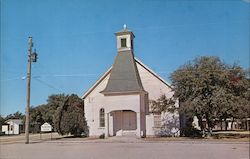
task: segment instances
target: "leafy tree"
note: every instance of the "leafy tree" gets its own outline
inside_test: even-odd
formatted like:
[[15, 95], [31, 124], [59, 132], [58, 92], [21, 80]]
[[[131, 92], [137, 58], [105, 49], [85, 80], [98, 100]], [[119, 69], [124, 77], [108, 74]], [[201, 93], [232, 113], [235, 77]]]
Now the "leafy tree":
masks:
[[[42, 117], [41, 108], [45, 106], [46, 105], [40, 105], [36, 107], [31, 106], [33, 107], [30, 108], [30, 130], [32, 133], [36, 133], [40, 131], [40, 127], [44, 122], [43, 118]], [[25, 120], [24, 121], [25, 123]]]
[[30, 110], [30, 122], [33, 123], [41, 123], [41, 125], [44, 121], [42, 117], [41, 108], [47, 105], [40, 105], [36, 107], [31, 107]]
[[249, 81], [246, 74], [240, 66], [236, 65], [231, 66], [224, 63], [217, 57], [200, 57], [184, 65], [177, 70], [171, 74], [172, 83], [175, 90], [174, 97], [179, 99], [181, 106], [180, 111], [186, 115], [190, 117], [196, 116], [199, 120], [199, 124], [203, 130], [204, 128], [202, 123], [202, 119], [206, 119], [207, 124], [210, 131], [214, 125], [215, 119], [225, 119], [230, 117], [239, 118], [246, 117], [247, 113], [241, 113], [249, 107], [249, 90], [248, 92], [249, 85]]
[[4, 116], [3, 118], [0, 114], [0, 130], [2, 130], [2, 126], [5, 122]]
[[50, 95], [48, 98], [47, 103], [48, 101], [47, 105], [42, 108], [42, 113], [43, 119], [44, 121], [49, 123], [53, 125], [54, 125], [53, 120], [53, 116], [55, 115], [57, 108], [62, 106], [63, 105], [66, 98], [67, 97], [63, 94], [53, 94], [55, 95]]
[[30, 112], [30, 119], [31, 123], [39, 123], [44, 124], [42, 123], [47, 122], [53, 125], [53, 117], [58, 107], [62, 106], [65, 100], [66, 96], [63, 94], [53, 94], [48, 97], [47, 104], [45, 104], [39, 105], [35, 107], [31, 107]]
[[[178, 132], [180, 124], [179, 121], [179, 117], [176, 113], [178, 112], [178, 107], [176, 107], [176, 99], [172, 98], [167, 98], [165, 94], [162, 94], [158, 99], [150, 101], [150, 111], [155, 114], [161, 115], [162, 114], [164, 114], [162, 119], [162, 116], [161, 117], [161, 124], [159, 128], [155, 133], [156, 136], [175, 136], [179, 134]], [[177, 131], [174, 131], [175, 130]]]
[[88, 129], [86, 121], [84, 115], [84, 104], [81, 98], [80, 98], [76, 95], [72, 94], [72, 95], [66, 97], [66, 100], [65, 100], [63, 105], [57, 108], [57, 111], [55, 115], [54, 120], [55, 127], [58, 133], [62, 135], [66, 134], [70, 134], [69, 133], [75, 136], [81, 136], [82, 133], [88, 134]]
[[12, 114], [10, 114], [5, 117], [5, 121], [9, 119], [23, 119], [25, 115], [24, 115], [20, 112], [18, 111]]
[[[249, 103], [250, 99], [250, 96], [248, 88], [250, 88], [249, 78], [247, 78], [247, 74], [242, 68], [237, 65], [232, 65], [227, 71], [227, 79], [228, 79], [225, 86], [220, 91], [216, 92], [218, 98], [215, 98], [220, 101], [218, 101], [214, 100], [213, 102], [218, 104], [218, 106], [216, 112], [216, 117], [222, 122], [224, 119], [225, 123], [227, 118], [232, 118], [234, 123], [234, 119], [243, 119], [249, 117], [249, 113], [250, 113], [249, 109], [250, 107]], [[225, 126], [226, 130], [227, 126]]]
[[151, 111], [154, 113], [169, 112], [174, 112], [177, 108], [175, 106], [175, 100], [172, 98], [167, 98], [165, 94], [161, 95], [157, 100], [151, 100], [150, 103], [151, 107]]
[[35, 133], [40, 131], [40, 127], [43, 123], [47, 122], [50, 123], [54, 128], [53, 118], [58, 107], [59, 107], [63, 104], [66, 97], [64, 94], [53, 94], [48, 97], [47, 104], [45, 104], [39, 105], [35, 107], [31, 107], [30, 112], [30, 121], [31, 131]]

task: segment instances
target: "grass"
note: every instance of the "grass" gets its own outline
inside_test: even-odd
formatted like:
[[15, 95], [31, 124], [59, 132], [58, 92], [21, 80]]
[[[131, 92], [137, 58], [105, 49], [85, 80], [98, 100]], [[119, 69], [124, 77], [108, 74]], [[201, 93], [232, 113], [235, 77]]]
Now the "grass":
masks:
[[249, 134], [240, 134], [226, 133], [220, 133], [218, 134], [214, 134], [213, 137], [215, 139], [238, 139], [245, 138], [249, 138], [250, 136]]
[[148, 141], [176, 141], [193, 140], [204, 140], [211, 141], [209, 140], [218, 141], [237, 141], [250, 142], [250, 132], [248, 131], [216, 131], [214, 132], [213, 132], [212, 136], [208, 137], [148, 137], [143, 140]]

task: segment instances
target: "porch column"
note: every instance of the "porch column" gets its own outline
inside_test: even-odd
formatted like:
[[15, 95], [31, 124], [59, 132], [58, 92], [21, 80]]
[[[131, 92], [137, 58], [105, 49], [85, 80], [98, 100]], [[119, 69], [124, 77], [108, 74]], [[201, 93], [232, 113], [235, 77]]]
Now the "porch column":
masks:
[[123, 110], [121, 110], [121, 136], [123, 136], [123, 127], [124, 129], [123, 124]]
[[141, 118], [141, 114], [142, 113], [138, 112], [136, 114], [137, 123], [136, 136], [141, 137], [141, 121], [140, 123]]
[[108, 117], [109, 123], [109, 129], [108, 127], [109, 131], [109, 136], [114, 136], [114, 131], [113, 133], [114, 127], [113, 123], [114, 121], [113, 117], [112, 112], [110, 112]]
[[106, 133], [105, 137], [109, 137], [109, 113], [106, 113], [105, 116], [106, 116], [105, 121], [106, 127], [105, 125], [106, 129], [106, 131], [105, 135]]

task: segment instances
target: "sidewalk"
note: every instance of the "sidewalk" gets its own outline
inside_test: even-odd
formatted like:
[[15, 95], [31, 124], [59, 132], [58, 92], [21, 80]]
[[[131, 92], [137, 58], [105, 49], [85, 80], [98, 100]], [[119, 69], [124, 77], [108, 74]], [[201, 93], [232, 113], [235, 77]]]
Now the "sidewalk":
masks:
[[[54, 140], [59, 139], [64, 137], [66, 136], [62, 136], [55, 132], [51, 133], [47, 133], [37, 134], [29, 134], [29, 139], [30, 143], [36, 143], [50, 140]], [[1, 136], [0, 139], [0, 144], [4, 144], [21, 143], [25, 143], [25, 134], [19, 134], [21, 135], [5, 136]]]
[[[30, 143], [39, 143], [43, 142], [50, 143], [161, 143], [159, 142], [166, 143], [215, 143], [226, 143], [224, 144], [233, 143], [249, 143], [249, 138], [229, 139], [215, 139], [211, 138], [209, 139], [203, 138], [199, 138], [193, 139], [195, 138], [179, 137], [154, 137], [142, 138], [138, 138], [135, 136], [118, 136], [110, 137], [103, 139], [87, 137], [89, 138], [75, 138], [68, 136], [62, 136], [57, 133], [45, 133], [43, 134], [30, 134]], [[0, 139], [0, 144], [8, 144], [21, 143], [25, 143], [25, 134], [19, 134], [21, 135], [11, 136], [1, 136]]]

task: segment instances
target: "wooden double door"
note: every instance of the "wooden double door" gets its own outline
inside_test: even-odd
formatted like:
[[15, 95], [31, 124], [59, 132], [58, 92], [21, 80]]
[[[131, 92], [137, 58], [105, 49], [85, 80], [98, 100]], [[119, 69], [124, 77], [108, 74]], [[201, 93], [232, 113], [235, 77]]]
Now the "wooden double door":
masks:
[[[136, 113], [132, 111], [128, 110], [124, 110], [120, 111], [117, 111], [114, 113], [113, 120], [114, 135], [118, 135], [116, 134], [120, 132], [118, 131], [127, 132], [131, 131], [134, 132], [137, 128]], [[120, 135], [122, 135], [121, 133]]]

